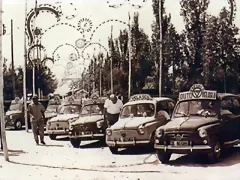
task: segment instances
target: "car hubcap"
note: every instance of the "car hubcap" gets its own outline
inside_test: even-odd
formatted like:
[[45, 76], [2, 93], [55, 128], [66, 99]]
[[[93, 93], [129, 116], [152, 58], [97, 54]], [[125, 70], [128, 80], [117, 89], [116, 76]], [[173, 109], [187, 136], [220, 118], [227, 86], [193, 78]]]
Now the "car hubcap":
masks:
[[19, 120], [16, 124], [16, 125], [18, 129], [21, 128], [21, 122]]
[[214, 153], [215, 153], [218, 158], [221, 152], [221, 148], [219, 143], [217, 143], [214, 148]]

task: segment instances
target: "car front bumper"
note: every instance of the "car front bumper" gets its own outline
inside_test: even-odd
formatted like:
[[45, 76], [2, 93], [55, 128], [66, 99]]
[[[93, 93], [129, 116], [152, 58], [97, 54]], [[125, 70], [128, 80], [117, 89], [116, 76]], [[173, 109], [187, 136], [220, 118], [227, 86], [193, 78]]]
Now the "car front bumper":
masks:
[[148, 140], [140, 140], [124, 141], [113, 141], [107, 140], [106, 143], [109, 147], [130, 147], [138, 145], [146, 145], [150, 143], [150, 141]]
[[69, 138], [74, 139], [89, 140], [93, 140], [97, 139], [95, 140], [102, 139], [105, 137], [105, 134], [93, 134], [95, 133], [89, 134], [79, 134], [81, 135], [72, 134], [70, 131], [69, 133]]
[[68, 135], [68, 131], [62, 130], [46, 130], [46, 133], [50, 135], [54, 135], [63, 136]]
[[164, 145], [159, 145], [155, 144], [154, 147], [156, 149], [161, 151], [173, 153], [180, 154], [195, 153], [193, 152], [197, 153], [201, 153], [208, 152], [212, 149], [210, 146], [206, 145], [202, 145], [186, 146], [180, 146]]

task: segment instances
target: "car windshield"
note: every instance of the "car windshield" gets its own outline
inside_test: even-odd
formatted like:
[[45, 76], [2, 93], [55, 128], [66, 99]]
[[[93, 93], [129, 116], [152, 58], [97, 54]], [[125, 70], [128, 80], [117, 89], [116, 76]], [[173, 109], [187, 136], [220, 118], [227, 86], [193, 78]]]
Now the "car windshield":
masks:
[[50, 113], [57, 113], [57, 107], [58, 109], [59, 105], [48, 105], [48, 106], [45, 112]]
[[82, 108], [81, 115], [102, 115], [103, 113], [103, 104], [90, 104], [92, 105], [87, 105]]
[[122, 109], [120, 117], [122, 118], [133, 117], [150, 117], [154, 116], [155, 108], [154, 104], [150, 103], [142, 103], [138, 104], [128, 105], [124, 107], [122, 108], [124, 109]]
[[59, 111], [59, 114], [80, 114], [79, 106], [75, 105], [64, 105], [66, 106], [62, 106]]
[[193, 100], [189, 101], [179, 102], [175, 109], [173, 116], [175, 117], [198, 116], [216, 116], [218, 108], [217, 101], [209, 100]]
[[13, 103], [15, 104], [11, 104], [11, 106], [9, 108], [10, 111], [22, 111], [23, 105], [24, 104], [17, 103]]

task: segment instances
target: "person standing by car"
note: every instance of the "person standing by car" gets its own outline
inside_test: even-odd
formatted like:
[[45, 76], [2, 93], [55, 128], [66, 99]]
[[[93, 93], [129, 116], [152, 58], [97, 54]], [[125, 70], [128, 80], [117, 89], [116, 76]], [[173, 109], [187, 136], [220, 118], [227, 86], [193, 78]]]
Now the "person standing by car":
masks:
[[44, 137], [44, 124], [45, 118], [44, 114], [45, 110], [44, 106], [39, 102], [38, 101], [38, 96], [36, 95], [34, 95], [32, 99], [32, 102], [29, 104], [28, 109], [30, 116], [31, 120], [32, 130], [36, 144], [39, 145], [39, 141], [38, 134], [39, 132], [40, 140], [41, 144], [44, 144], [45, 146]]
[[104, 103], [104, 110], [103, 115], [104, 113], [104, 119], [106, 120], [107, 111], [106, 110], [108, 106], [108, 102], [112, 100], [110, 100], [111, 91], [108, 91], [107, 94], [107, 98]]
[[117, 98], [118, 97], [113, 94], [111, 95], [110, 96], [110, 100], [106, 102], [105, 106], [104, 104], [105, 111], [107, 116], [106, 115], [107, 123], [108, 127], [112, 126], [114, 124], [118, 121], [119, 115], [120, 114], [122, 107], [123, 109], [123, 104], [121, 100]]

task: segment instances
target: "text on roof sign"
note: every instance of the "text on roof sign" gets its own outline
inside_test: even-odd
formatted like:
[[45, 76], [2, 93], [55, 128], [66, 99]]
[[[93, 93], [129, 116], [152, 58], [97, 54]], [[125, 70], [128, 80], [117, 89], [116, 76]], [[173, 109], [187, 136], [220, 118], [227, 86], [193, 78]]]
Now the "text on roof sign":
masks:
[[152, 97], [148, 94], [138, 94], [131, 96], [129, 101], [133, 101], [144, 100], [152, 100]]
[[192, 86], [189, 91], [185, 92], [179, 93], [179, 101], [189, 100], [194, 99], [205, 99], [216, 100], [217, 94], [217, 92], [215, 91], [205, 90], [203, 86], [204, 85], [198, 84], [196, 84]]

